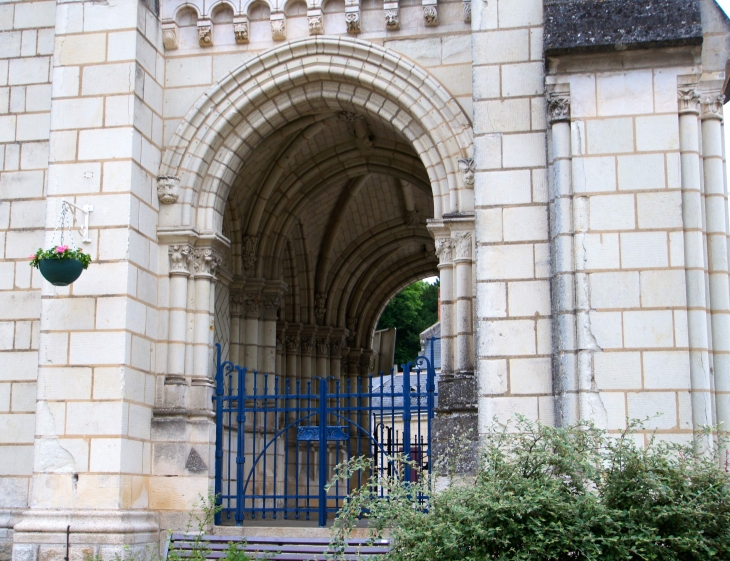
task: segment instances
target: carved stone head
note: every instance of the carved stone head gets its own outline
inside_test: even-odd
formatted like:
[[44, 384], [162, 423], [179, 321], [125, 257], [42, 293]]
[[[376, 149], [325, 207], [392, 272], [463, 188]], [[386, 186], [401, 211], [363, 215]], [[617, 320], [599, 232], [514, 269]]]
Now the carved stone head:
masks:
[[163, 204], [174, 204], [179, 199], [179, 186], [180, 178], [173, 176], [159, 176], [157, 179], [157, 191], [159, 200]]

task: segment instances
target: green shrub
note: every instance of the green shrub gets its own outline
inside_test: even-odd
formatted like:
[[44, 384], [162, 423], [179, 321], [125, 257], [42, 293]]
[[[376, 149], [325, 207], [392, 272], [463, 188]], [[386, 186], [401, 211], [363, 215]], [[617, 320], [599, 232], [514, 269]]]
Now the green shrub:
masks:
[[[375, 538], [389, 532], [394, 543], [389, 558], [394, 561], [448, 561], [515, 560], [567, 561], [590, 560], [702, 561], [730, 559], [730, 480], [726, 471], [718, 467], [718, 458], [698, 456], [688, 447], [651, 439], [646, 447], [636, 446], [637, 422], [617, 438], [584, 423], [560, 430], [520, 420], [510, 429], [493, 427], [484, 438], [480, 468], [473, 477], [458, 476], [442, 468], [433, 476], [424, 475], [418, 484], [401, 483], [396, 473], [392, 478], [376, 476], [368, 459], [359, 458], [338, 467], [337, 478], [345, 479], [358, 469], [372, 475], [361, 489], [353, 493], [335, 520], [333, 542], [340, 545], [361, 516], [370, 519], [371, 534]], [[387, 490], [388, 498], [378, 498], [381, 489]], [[394, 460], [401, 466], [406, 462], [402, 458]]]

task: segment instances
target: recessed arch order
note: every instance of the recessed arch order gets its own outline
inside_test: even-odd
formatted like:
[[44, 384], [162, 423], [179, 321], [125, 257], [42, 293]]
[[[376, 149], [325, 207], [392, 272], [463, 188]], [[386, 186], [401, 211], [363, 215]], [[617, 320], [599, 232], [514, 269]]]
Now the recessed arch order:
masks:
[[161, 227], [192, 227], [200, 231], [221, 231], [228, 194], [244, 161], [258, 144], [290, 123], [309, 115], [338, 111], [354, 111], [382, 121], [403, 135], [412, 146], [425, 167], [433, 194], [435, 219], [454, 212], [473, 211], [473, 190], [460, 177], [458, 160], [471, 157], [473, 135], [470, 121], [456, 101], [440, 83], [423, 69], [398, 53], [364, 41], [341, 37], [317, 36], [288, 43], [265, 52], [234, 70], [209, 89], [194, 105], [179, 126], [163, 154], [160, 176], [177, 176], [180, 180], [180, 196], [177, 204], [161, 207], [160, 222]]

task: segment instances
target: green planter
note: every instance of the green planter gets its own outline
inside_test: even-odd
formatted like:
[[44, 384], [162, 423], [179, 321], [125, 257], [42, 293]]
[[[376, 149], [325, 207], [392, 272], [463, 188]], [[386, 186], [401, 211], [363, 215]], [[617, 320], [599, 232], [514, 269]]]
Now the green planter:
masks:
[[79, 278], [83, 270], [83, 266], [81, 262], [75, 259], [44, 259], [39, 262], [39, 269], [43, 277], [55, 286], [67, 286]]

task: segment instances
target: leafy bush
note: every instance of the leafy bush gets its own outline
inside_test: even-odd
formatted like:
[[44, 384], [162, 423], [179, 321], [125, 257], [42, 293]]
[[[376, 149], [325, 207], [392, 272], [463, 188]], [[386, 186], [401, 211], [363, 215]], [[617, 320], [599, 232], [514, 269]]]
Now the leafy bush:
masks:
[[[730, 480], [727, 471], [718, 468], [718, 458], [699, 456], [689, 447], [651, 439], [646, 447], [636, 445], [637, 422], [616, 438], [586, 423], [559, 430], [519, 419], [514, 431], [493, 426], [484, 439], [480, 468], [472, 478], [448, 473], [442, 464], [439, 474], [424, 475], [418, 483], [402, 483], [397, 475], [379, 477], [367, 458], [358, 458], [337, 467], [337, 478], [345, 479], [358, 469], [371, 476], [364, 487], [353, 493], [335, 520], [333, 542], [340, 545], [360, 517], [369, 518], [373, 539], [390, 531], [394, 546], [388, 558], [394, 561], [477, 561], [486, 560], [577, 561], [582, 560], [619, 561], [700, 561], [730, 559]], [[402, 457], [394, 461], [402, 467], [406, 461]], [[380, 498], [382, 489], [390, 496]]]

